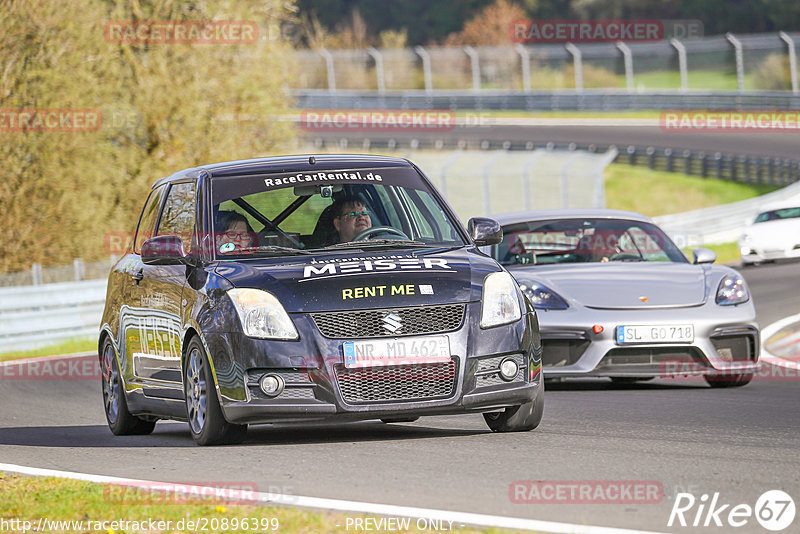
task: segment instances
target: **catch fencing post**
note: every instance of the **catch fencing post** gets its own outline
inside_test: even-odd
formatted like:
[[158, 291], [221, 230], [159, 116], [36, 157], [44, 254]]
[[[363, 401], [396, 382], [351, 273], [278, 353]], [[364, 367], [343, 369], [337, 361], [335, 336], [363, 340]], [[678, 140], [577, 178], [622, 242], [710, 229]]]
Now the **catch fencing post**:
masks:
[[604, 171], [606, 167], [614, 161], [618, 155], [618, 149], [614, 146], [610, 146], [607, 151], [603, 154], [595, 179], [595, 185], [593, 205], [594, 208], [606, 208]]
[[329, 92], [335, 92], [336, 90], [335, 68], [332, 54], [328, 50], [324, 48], [320, 48], [318, 51], [326, 61], [327, 78], [328, 82], [328, 88]]
[[790, 71], [792, 90], [793, 94], [798, 95], [798, 83], [796, 59], [796, 53], [794, 41], [787, 33], [783, 31], [779, 33], [780, 38], [787, 44], [790, 66]]
[[525, 210], [531, 209], [530, 196], [530, 176], [532, 167], [539, 158], [547, 152], [540, 149], [534, 150], [532, 155], [525, 163], [523, 167], [523, 184], [524, 206]]
[[483, 196], [484, 214], [488, 216], [491, 212], [490, 205], [489, 175], [489, 172], [491, 168], [497, 161], [500, 157], [506, 154], [506, 150], [502, 150], [495, 153], [484, 166], [482, 175], [483, 187]]
[[681, 80], [681, 91], [686, 92], [688, 89], [688, 73], [686, 53], [686, 48], [679, 40], [672, 38], [669, 43], [676, 49], [678, 55], [680, 76]]
[[531, 87], [530, 82], [530, 55], [528, 51], [521, 43], [517, 43], [514, 48], [520, 56], [521, 66], [521, 72], [523, 80], [523, 91], [530, 91]]
[[421, 46], [416, 46], [414, 49], [418, 56], [421, 58], [423, 69], [425, 88], [426, 93], [431, 94], [433, 90], [432, 76], [431, 63], [431, 59], [429, 54], [425, 48]]
[[623, 55], [627, 90], [629, 92], [633, 92], [634, 88], [633, 67], [632, 54], [630, 49], [623, 41], [617, 41], [616, 46]]
[[32, 285], [42, 285], [43, 281], [43, 274], [42, 267], [40, 263], [33, 263], [31, 267], [32, 277]]
[[477, 52], [473, 47], [469, 46], [465, 46], [463, 49], [465, 53], [469, 56], [471, 62], [472, 78], [472, 82], [473, 90], [477, 91], [481, 89], [480, 78], [480, 73], [479, 56]]
[[580, 50], [577, 46], [570, 42], [565, 45], [566, 50], [572, 55], [573, 59], [575, 87], [577, 92], [583, 92], [583, 76], [582, 55]]
[[445, 162], [442, 166], [440, 170], [440, 186], [441, 194], [446, 197], [446, 193], [447, 189], [446, 184], [446, 174], [450, 167], [459, 159], [462, 154], [462, 150], [456, 150]]
[[74, 281], [80, 281], [85, 278], [85, 266], [83, 260], [80, 258], [73, 258]]
[[378, 92], [381, 94], [385, 93], [386, 88], [385, 85], [385, 79], [383, 57], [380, 51], [373, 47], [369, 47], [366, 52], [372, 57], [375, 62]]
[[744, 78], [743, 55], [741, 42], [730, 32], [724, 35], [734, 48], [736, 67], [738, 92], [744, 92]]

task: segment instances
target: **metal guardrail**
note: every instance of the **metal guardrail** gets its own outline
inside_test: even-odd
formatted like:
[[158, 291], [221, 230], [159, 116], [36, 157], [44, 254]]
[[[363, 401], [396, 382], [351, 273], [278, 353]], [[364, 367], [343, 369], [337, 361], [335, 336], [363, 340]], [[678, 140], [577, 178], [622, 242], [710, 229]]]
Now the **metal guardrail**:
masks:
[[0, 288], [0, 352], [32, 349], [63, 340], [97, 335], [105, 302], [107, 279], [94, 280], [27, 286]]
[[721, 152], [709, 152], [686, 149], [645, 145], [630, 145], [622, 146], [603, 144], [567, 143], [541, 143], [518, 141], [412, 138], [406, 137], [390, 138], [351, 137], [344, 136], [336, 138], [315, 137], [310, 141], [315, 149], [329, 148], [334, 149], [356, 148], [363, 150], [386, 149], [392, 151], [432, 149], [436, 150], [469, 149], [485, 150], [532, 151], [537, 149], [560, 150], [584, 150], [594, 153], [604, 153], [612, 149], [619, 150], [614, 162], [642, 166], [669, 172], [677, 172], [692, 176], [710, 177], [743, 183], [785, 186], [800, 181], [800, 160]]
[[733, 203], [680, 213], [655, 217], [653, 218], [680, 246], [701, 246], [705, 244], [724, 243], [734, 241], [740, 237], [746, 226], [752, 222], [756, 216], [765, 206], [778, 201], [787, 201], [795, 199], [800, 203], [800, 181], [780, 190], [754, 198]]
[[376, 92], [372, 91], [331, 91], [318, 89], [304, 89], [289, 92], [300, 109], [444, 109], [456, 111], [470, 110], [580, 111], [681, 110], [770, 110], [791, 111], [800, 110], [800, 97], [787, 92], [772, 92], [744, 93], [732, 91], [666, 91], [626, 92], [603, 89], [578, 91], [570, 90], [557, 91], [453, 90], [444, 90], [429, 92], [417, 90]]

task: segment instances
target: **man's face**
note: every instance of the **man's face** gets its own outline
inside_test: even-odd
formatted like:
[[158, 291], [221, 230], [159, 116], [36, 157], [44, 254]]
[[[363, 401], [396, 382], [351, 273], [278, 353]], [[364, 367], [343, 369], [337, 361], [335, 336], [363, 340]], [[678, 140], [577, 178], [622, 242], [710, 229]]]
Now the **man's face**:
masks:
[[342, 215], [334, 219], [333, 223], [340, 236], [341, 242], [347, 242], [353, 240], [354, 237], [361, 232], [372, 227], [370, 216], [363, 213], [368, 210], [363, 203], [358, 202], [345, 204]]

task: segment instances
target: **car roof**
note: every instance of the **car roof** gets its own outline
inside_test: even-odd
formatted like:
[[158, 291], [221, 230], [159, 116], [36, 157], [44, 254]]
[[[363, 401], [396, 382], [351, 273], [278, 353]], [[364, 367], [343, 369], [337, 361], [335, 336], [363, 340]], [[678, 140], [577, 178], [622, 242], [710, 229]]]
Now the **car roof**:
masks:
[[[205, 172], [212, 178], [228, 177], [258, 174], [293, 172], [311, 172], [319, 170], [329, 170], [334, 167], [345, 169], [360, 169], [376, 167], [411, 167], [411, 163], [406, 159], [386, 156], [343, 154], [302, 154], [297, 155], [269, 157], [230, 161], [204, 165], [182, 170], [170, 176], [158, 180], [152, 185], [155, 187], [166, 181], [171, 181], [189, 177], [197, 177], [200, 173]], [[316, 163], [309, 163], [312, 155]]]
[[629, 211], [609, 209], [594, 209], [563, 209], [541, 210], [531, 210], [503, 213], [489, 216], [503, 225], [507, 225], [531, 221], [555, 219], [590, 218], [624, 219], [648, 222], [653, 222], [650, 218], [642, 214]]

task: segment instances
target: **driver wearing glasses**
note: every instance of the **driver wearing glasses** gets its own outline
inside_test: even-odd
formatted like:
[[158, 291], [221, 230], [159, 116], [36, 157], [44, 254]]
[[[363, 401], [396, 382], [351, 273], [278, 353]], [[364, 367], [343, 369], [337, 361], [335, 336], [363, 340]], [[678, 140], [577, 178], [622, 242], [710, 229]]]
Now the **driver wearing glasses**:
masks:
[[339, 235], [340, 242], [347, 242], [352, 241], [355, 236], [364, 231], [372, 227], [371, 212], [364, 203], [360, 199], [353, 197], [343, 197], [335, 201], [332, 208], [334, 216], [333, 220], [333, 224]]

